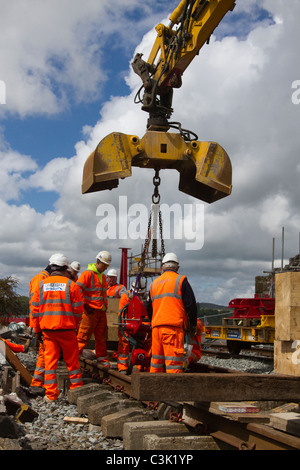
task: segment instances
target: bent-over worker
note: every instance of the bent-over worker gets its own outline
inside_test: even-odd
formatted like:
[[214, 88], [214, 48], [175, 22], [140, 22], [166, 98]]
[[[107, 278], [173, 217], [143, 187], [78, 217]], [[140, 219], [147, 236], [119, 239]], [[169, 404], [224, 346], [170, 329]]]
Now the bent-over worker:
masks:
[[[129, 342], [122, 332], [119, 326], [118, 331], [119, 340], [118, 343], [117, 359], [118, 371], [124, 374], [127, 374], [129, 367], [129, 358], [130, 346]], [[133, 297], [133, 293], [142, 299], [146, 291], [146, 281], [141, 277], [138, 284], [136, 289], [136, 280], [132, 282], [130, 290], [125, 292], [120, 298], [119, 307], [119, 315], [122, 310], [130, 301]]]

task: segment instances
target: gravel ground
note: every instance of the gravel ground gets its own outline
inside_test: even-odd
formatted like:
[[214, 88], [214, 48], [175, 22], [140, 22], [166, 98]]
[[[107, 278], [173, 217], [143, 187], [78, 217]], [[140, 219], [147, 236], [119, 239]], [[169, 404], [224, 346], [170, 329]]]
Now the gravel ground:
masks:
[[253, 358], [249, 359], [229, 358], [231, 359], [222, 359], [211, 356], [204, 356], [204, 354], [201, 358], [201, 363], [202, 363], [214, 366], [221, 367], [244, 372], [249, 373], [264, 374], [268, 374], [273, 373], [274, 369], [274, 364], [272, 360], [261, 359], [253, 355]]
[[[41, 397], [33, 398], [29, 398], [28, 401], [32, 409], [40, 414], [32, 423], [26, 423], [21, 426], [23, 435], [19, 440], [21, 447], [26, 450], [99, 450], [118, 451], [123, 449], [122, 441], [115, 439], [108, 439], [103, 436], [100, 427], [96, 427], [88, 424], [69, 424], [63, 421], [64, 417], [74, 417], [79, 416], [76, 405], [70, 404], [64, 396], [60, 396], [56, 402], [48, 404]], [[257, 373], [273, 373], [273, 361], [238, 359], [234, 358], [226, 359], [221, 359], [209, 356], [206, 357], [202, 356], [201, 362], [212, 365], [246, 372]], [[18, 354], [19, 358], [28, 369], [33, 372], [36, 361], [36, 355], [34, 351], [30, 351], [26, 354]]]
[[[69, 403], [65, 396], [61, 395], [55, 403], [46, 403], [42, 397], [32, 398], [28, 398], [28, 403], [32, 409], [40, 415], [31, 423], [27, 422], [21, 425], [22, 437], [18, 440], [23, 450], [101, 450], [118, 451], [123, 449], [123, 442], [117, 439], [108, 439], [103, 436], [100, 427], [87, 424], [71, 424], [63, 421], [64, 417], [86, 417], [88, 416], [78, 414], [76, 405]], [[26, 354], [18, 354], [19, 359], [28, 369], [32, 373], [35, 367], [36, 361], [36, 354], [30, 351]]]

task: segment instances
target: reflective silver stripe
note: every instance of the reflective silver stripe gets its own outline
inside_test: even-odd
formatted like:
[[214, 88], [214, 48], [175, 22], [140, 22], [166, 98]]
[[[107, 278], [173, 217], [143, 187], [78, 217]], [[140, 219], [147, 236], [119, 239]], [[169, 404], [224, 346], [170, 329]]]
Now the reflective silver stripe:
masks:
[[82, 283], [77, 281], [76, 284], [80, 286], [84, 291], [85, 289], [85, 285]]
[[52, 374], [56, 374], [56, 369], [52, 369], [54, 370], [47, 370], [45, 371], [45, 375]]
[[58, 304], [63, 303], [71, 305], [70, 296], [70, 286], [72, 282], [69, 278], [66, 284], [66, 290], [65, 299], [45, 299], [44, 298], [43, 284], [44, 280], [40, 283], [39, 287], [40, 295], [39, 301], [39, 305], [52, 304]]
[[180, 357], [176, 356], [165, 356], [165, 360], [170, 361], [178, 362], [182, 362], [183, 358], [183, 356]]
[[182, 365], [167, 365], [166, 363], [166, 370], [177, 369], [182, 370]]
[[151, 361], [151, 367], [156, 368], [163, 368], [164, 366], [164, 364], [154, 363]]
[[81, 377], [79, 378], [69, 378], [71, 383], [77, 383], [82, 382], [82, 378]]
[[117, 364], [123, 364], [127, 365], [128, 361], [126, 358], [121, 358], [119, 357], [117, 362], [119, 363]]
[[33, 377], [43, 383], [44, 383], [44, 375], [39, 375], [34, 373]]
[[76, 369], [78, 370], [69, 371], [69, 375], [73, 374], [74, 375], [80, 373], [81, 373], [81, 369]]
[[[101, 300], [103, 301], [107, 298], [104, 295], [105, 292], [106, 294], [107, 288], [103, 286], [103, 276], [102, 279], [102, 283], [98, 277], [100, 284], [100, 288], [96, 287], [95, 288], [94, 275], [95, 274], [92, 270], [88, 270], [91, 274], [91, 287], [87, 287], [82, 283], [77, 281], [77, 285], [78, 285], [82, 288], [84, 292], [84, 296], [86, 300]], [[102, 294], [102, 295], [95, 297], [90, 297], [85, 295], [85, 293], [93, 292], [97, 291], [100, 290]]]
[[39, 315], [39, 314], [34, 315], [37, 316], [70, 316], [72, 317], [77, 315], [81, 316], [79, 314], [75, 314], [72, 312], [68, 312], [63, 310], [61, 311], [50, 311], [46, 310]]
[[175, 282], [174, 291], [172, 292], [167, 292], [162, 294], [158, 294], [154, 296], [152, 294], [152, 283], [150, 286], [150, 293], [152, 300], [153, 301], [157, 299], [161, 299], [167, 297], [175, 298], [178, 299], [182, 300], [182, 297], [180, 293], [179, 295], [179, 284], [181, 279], [185, 277], [183, 276], [178, 275]]
[[47, 380], [45, 378], [44, 383], [45, 385], [49, 384], [47, 385], [52, 384], [56, 384], [57, 382], [56, 378], [54, 379], [55, 378]]
[[155, 359], [159, 360], [163, 360], [166, 358], [162, 355], [152, 355], [152, 358]]
[[35, 370], [36, 372], [40, 372], [44, 373], [45, 371], [45, 369], [43, 368], [41, 368], [37, 366], [36, 365]]

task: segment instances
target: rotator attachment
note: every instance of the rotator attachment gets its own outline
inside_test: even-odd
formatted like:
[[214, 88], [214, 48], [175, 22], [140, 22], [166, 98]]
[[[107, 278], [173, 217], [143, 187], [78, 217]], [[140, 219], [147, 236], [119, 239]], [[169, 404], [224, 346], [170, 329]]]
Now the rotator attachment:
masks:
[[131, 176], [131, 167], [162, 169], [175, 169], [180, 173], [179, 184], [179, 190], [200, 200], [210, 203], [214, 202], [231, 194], [232, 184], [232, 169], [230, 160], [225, 150], [218, 144], [214, 142], [186, 141], [181, 134], [154, 130], [147, 130], [142, 139], [134, 135], [128, 135], [121, 133], [113, 132], [100, 141], [95, 151], [90, 154], [85, 163], [83, 171], [82, 193], [95, 192], [118, 187], [118, 180]]

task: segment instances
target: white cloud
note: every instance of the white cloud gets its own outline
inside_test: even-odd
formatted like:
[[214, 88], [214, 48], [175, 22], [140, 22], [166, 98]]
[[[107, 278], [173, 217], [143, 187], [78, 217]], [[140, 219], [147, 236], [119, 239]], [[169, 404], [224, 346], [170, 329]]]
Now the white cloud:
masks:
[[[299, 215], [299, 120], [300, 106], [293, 105], [291, 99], [291, 83], [300, 78], [296, 58], [300, 35], [297, 21], [300, 11], [300, 4], [295, 0], [283, 4], [280, 0], [271, 0], [262, 3], [277, 21], [262, 22], [244, 38], [228, 37], [221, 40], [212, 39], [209, 46], [205, 46], [184, 74], [182, 88], [174, 91], [174, 119], [198, 134], [200, 140], [215, 140], [227, 150], [233, 166], [233, 191], [231, 196], [211, 205], [205, 204], [204, 229], [204, 246], [200, 251], [185, 250], [186, 240], [166, 240], [166, 248], [179, 254], [182, 272], [188, 275], [199, 300], [226, 304], [231, 298], [254, 294], [254, 277], [271, 267], [271, 237], [281, 237], [281, 227], [285, 226], [287, 256], [294, 256], [298, 249]], [[132, 177], [119, 182], [117, 190], [81, 195], [82, 170], [85, 160], [101, 139], [113, 131], [144, 136], [147, 116], [132, 100], [140, 84], [139, 78], [129, 69], [125, 79], [132, 93], [124, 98], [117, 93], [104, 101], [98, 123], [84, 127], [84, 140], [76, 142], [74, 154], [68, 159], [56, 158], [41, 167], [28, 156], [19, 154], [9, 149], [1, 154], [0, 178], [3, 201], [18, 200], [27, 187], [48, 191], [58, 191], [59, 195], [53, 210], [40, 214], [28, 206], [14, 206], [1, 202], [0, 209], [5, 224], [0, 233], [0, 250], [3, 274], [18, 273], [25, 285], [34, 270], [44, 266], [53, 251], [64, 251], [70, 259], [79, 259], [84, 267], [101, 248], [109, 249], [114, 255], [113, 265], [118, 268], [121, 254], [119, 246], [128, 246], [135, 252], [140, 250], [143, 240], [99, 240], [96, 230], [99, 219], [97, 208], [102, 204], [112, 204], [118, 212], [120, 197], [126, 195], [129, 206], [137, 202], [151, 206], [153, 171], [134, 168]], [[51, 26], [69, 14], [64, 32], [59, 27], [56, 35], [42, 17], [40, 29], [45, 25], [45, 34], [38, 45], [28, 33], [38, 22], [30, 8], [21, 23], [18, 11], [15, 23], [7, 21], [2, 25], [8, 35], [8, 43], [13, 45], [11, 58], [3, 56], [15, 95], [9, 109], [23, 114], [43, 111], [56, 112], [71, 99], [65, 92], [66, 83], [76, 90], [76, 99], [88, 100], [90, 91], [95, 90], [106, 73], [100, 59], [109, 51], [98, 40], [89, 44], [90, 31], [84, 29], [93, 16], [95, 28], [100, 14], [107, 14], [98, 25], [105, 39], [122, 28], [122, 35], [127, 34], [120, 17], [127, 7], [118, 2], [119, 14], [112, 23], [111, 10], [103, 10], [103, 2], [74, 2], [72, 11], [67, 10], [68, 1], [58, 2], [55, 9], [46, 0], [44, 12]], [[178, 172], [163, 170], [160, 191], [163, 203], [195, 204], [195, 200], [177, 191]], [[136, 51], [148, 54], [154, 37], [153, 30], [145, 35]], [[237, 2], [237, 11], [251, 12], [253, 6], [262, 4], [253, 0]], [[65, 57], [64, 74], [58, 75], [55, 60]], [[11, 2], [6, 5], [7, 19], [11, 18], [15, 10]], [[74, 32], [77, 24], [83, 34], [83, 42]], [[150, 3], [143, 6], [153, 12]], [[32, 7], [33, 3], [29, 0], [25, 5]]]
[[[9, 3], [4, 0], [0, 0], [0, 26], [1, 30], [0, 45], [1, 80], [6, 84], [6, 106], [0, 109], [2, 113], [12, 112], [24, 116], [33, 114], [44, 115], [52, 115], [60, 112], [74, 103], [93, 101], [101, 96], [103, 85], [108, 77], [107, 70], [117, 65], [113, 63], [115, 49], [121, 49], [125, 51], [134, 47], [142, 28], [151, 27], [156, 16], [148, 5], [141, 4], [136, 0], [130, 0], [125, 3], [121, 0], [114, 0], [113, 4], [107, 1], [89, 0], [83, 2], [79, 0], [43, 0], [43, 2], [15, 0]], [[134, 21], [134, 12], [142, 16], [142, 20], [138, 22]]]

